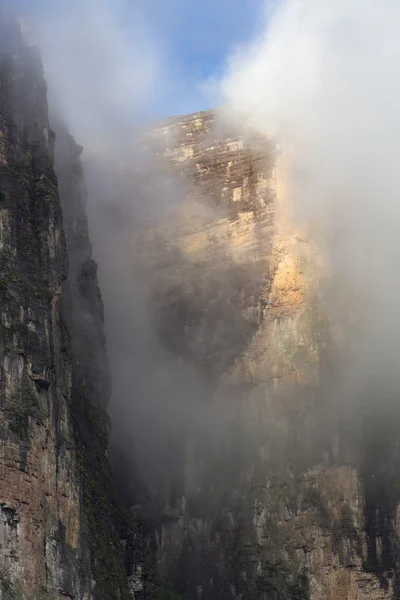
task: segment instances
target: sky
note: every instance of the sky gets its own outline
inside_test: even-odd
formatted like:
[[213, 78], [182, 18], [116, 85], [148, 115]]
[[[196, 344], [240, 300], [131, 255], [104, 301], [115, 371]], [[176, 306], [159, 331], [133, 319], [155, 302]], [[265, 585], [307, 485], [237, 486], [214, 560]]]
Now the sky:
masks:
[[[257, 33], [266, 2], [261, 0], [102, 0], [98, 2], [70, 0], [13, 0], [13, 4], [27, 20], [38, 23], [49, 32], [57, 29], [63, 20], [74, 19], [91, 21], [97, 19], [99, 11], [107, 12], [107, 19], [114, 19], [114, 29], [124, 33], [126, 46], [125, 53], [132, 51], [131, 69], [138, 71], [151, 54], [154, 68], [151, 84], [153, 93], [146, 95], [145, 111], [150, 119], [193, 112], [213, 107], [214, 99], [204, 92], [204, 86], [209, 79], [218, 79], [223, 71], [226, 58], [236, 47], [247, 43]], [[51, 41], [57, 53], [57, 39]], [[84, 20], [81, 15], [86, 5]]]

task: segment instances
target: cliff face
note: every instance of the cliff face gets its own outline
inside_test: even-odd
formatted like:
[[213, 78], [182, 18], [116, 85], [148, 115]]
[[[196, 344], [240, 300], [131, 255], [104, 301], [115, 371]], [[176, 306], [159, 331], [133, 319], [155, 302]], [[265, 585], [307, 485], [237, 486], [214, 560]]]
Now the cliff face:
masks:
[[[130, 597], [125, 569], [125, 557], [118, 530], [121, 523], [129, 530], [112, 485], [106, 454], [108, 425], [105, 410], [109, 393], [108, 368], [103, 331], [103, 309], [89, 242], [79, 148], [61, 125], [57, 123], [57, 143], [49, 124], [45, 85], [38, 53], [24, 46], [18, 28], [2, 24], [0, 31], [0, 274], [1, 313], [0, 360], [1, 369], [0, 440], [0, 598], [115, 598]], [[54, 165], [57, 169], [60, 181], [60, 193]]]
[[[213, 405], [214, 423], [186, 443], [185, 460], [178, 485], [166, 495], [166, 511], [175, 521], [161, 529], [157, 537], [159, 570], [185, 598], [319, 599], [397, 598], [398, 534], [397, 435], [392, 427], [399, 417], [392, 405], [383, 399], [382, 409], [373, 408], [372, 398], [344, 405], [336, 375], [340, 339], [324, 311], [321, 294], [324, 271], [324, 253], [294, 223], [286, 184], [284, 159], [277, 156], [268, 140], [249, 139], [222, 125], [215, 114], [206, 112], [165, 122], [143, 141], [152, 155], [185, 182], [185, 198], [168, 224], [144, 227], [135, 233], [134, 256], [150, 276], [149, 302], [160, 340], [171, 352], [195, 365], [214, 385]], [[221, 426], [221, 413], [229, 423]]]
[[81, 503], [82, 535], [79, 548], [86, 548], [90, 565], [80, 566], [80, 576], [87, 579], [90, 572], [90, 593], [96, 598], [130, 597], [127, 575], [134, 565], [134, 558], [126, 568], [125, 563], [128, 555], [127, 542], [130, 537], [133, 523], [125, 512], [114, 487], [107, 456], [108, 440], [110, 425], [106, 410], [110, 393], [110, 376], [103, 327], [103, 305], [97, 279], [97, 263], [93, 260], [86, 213], [86, 194], [80, 157], [82, 150], [74, 141], [63, 125], [55, 118], [52, 124], [56, 135], [55, 168], [57, 173], [69, 262], [68, 279], [62, 284], [61, 307], [70, 337], [71, 378], [70, 405], [77, 465], [81, 490]]
[[45, 85], [40, 74], [40, 63], [37, 56], [23, 48], [18, 32], [7, 29], [10, 44], [1, 54], [1, 229], [2, 295], [1, 376], [2, 388], [1, 465], [2, 538], [1, 553], [3, 595], [10, 589], [19, 589], [25, 597], [47, 591], [75, 597], [79, 588], [77, 573], [80, 561], [87, 562], [87, 558], [80, 555], [80, 490], [70, 408], [71, 366], [68, 353], [69, 341], [59, 307], [61, 284], [67, 273], [67, 253], [61, 223], [61, 210], [53, 165], [54, 139], [48, 123]]
[[147, 227], [145, 234], [140, 229], [135, 247], [136, 262], [145, 268], [150, 281], [152, 310], [160, 339], [173, 354], [192, 360], [203, 368], [209, 376], [216, 377], [230, 368], [237, 357], [241, 355], [259, 326], [270, 290], [269, 272], [271, 260], [271, 247], [275, 210], [274, 201], [273, 148], [267, 139], [253, 139], [252, 151], [238, 135], [229, 138], [207, 139], [215, 123], [213, 112], [202, 115], [173, 120], [171, 125], [154, 131], [144, 139], [149, 150], [163, 157], [162, 143], [170, 143], [164, 155], [172, 169], [176, 191], [186, 200], [177, 203], [175, 215], [160, 227]]

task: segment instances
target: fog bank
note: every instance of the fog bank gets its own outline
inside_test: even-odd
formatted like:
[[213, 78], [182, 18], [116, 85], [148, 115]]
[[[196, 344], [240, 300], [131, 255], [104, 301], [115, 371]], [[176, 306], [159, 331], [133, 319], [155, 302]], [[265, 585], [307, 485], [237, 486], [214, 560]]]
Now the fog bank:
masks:
[[[87, 207], [94, 258], [99, 262], [99, 280], [105, 307], [105, 329], [112, 376], [112, 395], [109, 411], [112, 420], [111, 459], [125, 487], [135, 496], [143, 491], [136, 478], [142, 478], [153, 491], [163, 485], [184, 467], [183, 441], [206, 428], [210, 422], [207, 404], [213, 392], [207, 377], [182, 357], [174, 356], [159, 340], [153, 320], [150, 298], [153, 272], [146, 273], [147, 256], [139, 257], [137, 238], [143, 228], [149, 227], [167, 229], [176, 219], [176, 212], [187, 198], [189, 186], [182, 178], [171, 176], [161, 161], [156, 160], [154, 148], [147, 154], [141, 132], [148, 127], [149, 110], [156, 96], [178, 84], [172, 78], [173, 66], [165, 62], [162, 44], [147, 25], [138, 6], [127, 1], [88, 0], [67, 2], [42, 0], [35, 5], [21, 1], [17, 15], [21, 20], [26, 39], [40, 48], [47, 82], [50, 111], [65, 122], [78, 143], [84, 147], [82, 156], [87, 194]], [[209, 209], [209, 219], [213, 219], [213, 210]]]
[[332, 317], [346, 324], [350, 313], [358, 313], [358, 332], [351, 340], [351, 348], [342, 375], [346, 388], [358, 388], [376, 377], [385, 380], [392, 391], [400, 384], [398, 365], [400, 357], [400, 320], [397, 315], [398, 284], [395, 276], [400, 248], [397, 224], [400, 213], [400, 179], [396, 156], [400, 141], [400, 40], [398, 34], [400, 6], [396, 0], [317, 0], [283, 0], [270, 13], [264, 34], [230, 57], [219, 91], [232, 119], [278, 139], [289, 166], [289, 195], [294, 204], [296, 218], [320, 239], [329, 257], [330, 294], [325, 298]]

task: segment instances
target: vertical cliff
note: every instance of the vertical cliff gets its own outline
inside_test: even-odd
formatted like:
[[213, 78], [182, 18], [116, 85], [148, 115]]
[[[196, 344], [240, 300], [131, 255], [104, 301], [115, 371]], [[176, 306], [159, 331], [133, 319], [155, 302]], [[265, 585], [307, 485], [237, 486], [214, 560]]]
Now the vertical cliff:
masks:
[[174, 174], [176, 189], [185, 190], [184, 201], [177, 203], [173, 218], [157, 226], [157, 217], [133, 232], [132, 262], [145, 272], [148, 285], [148, 304], [160, 342], [170, 353], [195, 368], [212, 391], [200, 401], [209, 405], [208, 421], [186, 440], [181, 476], [165, 491], [165, 511], [172, 521], [161, 528], [156, 539], [160, 571], [184, 597], [263, 598], [275, 592], [277, 598], [308, 598], [310, 585], [304, 558], [295, 551], [300, 540], [291, 538], [296, 526], [282, 523], [287, 503], [301, 506], [302, 494], [307, 495], [308, 483], [301, 478], [308, 457], [302, 457], [299, 437], [302, 417], [313, 404], [312, 391], [317, 385], [327, 334], [319, 310], [317, 293], [320, 273], [319, 257], [292, 222], [284, 194], [284, 169], [271, 142], [263, 137], [245, 136], [219, 122], [216, 113], [209, 112], [168, 120], [143, 140], [155, 163], [164, 162]]
[[268, 140], [246, 136], [222, 123], [215, 112], [207, 112], [169, 120], [145, 137], [144, 144], [156, 163], [160, 161], [185, 185], [185, 201], [179, 204], [171, 221], [160, 224], [155, 220], [133, 231], [132, 261], [147, 270], [149, 306], [159, 339], [169, 352], [194, 366], [211, 383], [214, 392], [206, 398], [213, 416], [204, 429], [188, 438], [180, 478], [165, 493], [165, 511], [173, 520], [159, 529], [155, 539], [160, 570], [186, 598], [319, 599], [398, 598], [398, 488], [396, 470], [398, 463], [397, 413], [395, 399], [380, 398], [379, 389], [366, 389], [362, 397], [341, 396], [340, 379], [344, 342], [339, 326], [328, 318], [325, 301], [326, 278], [324, 250], [294, 222], [286, 180], [284, 157], [279, 157]]
[[66, 278], [68, 263], [56, 177], [53, 166], [54, 136], [49, 127], [47, 112], [46, 90], [37, 53], [24, 47], [18, 30], [2, 26], [1, 37], [1, 177], [1, 329], [1, 404], [1, 494], [2, 516], [1, 524], [2, 580], [3, 595], [20, 592], [24, 597], [49, 593], [72, 597], [90, 590], [90, 581], [79, 581], [78, 566], [88, 562], [80, 547], [81, 525], [81, 491], [70, 404], [71, 392], [71, 365], [68, 351], [69, 340], [60, 309], [61, 283]]
[[106, 410], [110, 393], [110, 376], [103, 327], [104, 318], [102, 301], [97, 279], [97, 265], [92, 256], [85, 205], [86, 194], [80, 157], [82, 150], [75, 142], [63, 125], [55, 117], [53, 125], [56, 136], [55, 167], [58, 176], [60, 199], [63, 212], [63, 227], [66, 235], [69, 264], [68, 278], [62, 286], [61, 307], [70, 337], [71, 381], [71, 412], [78, 470], [81, 485], [82, 535], [80, 545], [89, 549], [90, 567], [81, 568], [81, 576], [86, 578], [88, 569], [95, 583], [92, 592], [95, 598], [129, 597], [125, 564], [125, 552], [120, 540], [128, 538], [131, 525], [128, 514], [124, 512], [120, 499], [115, 490], [107, 457], [108, 437], [110, 425]]
[[0, 358], [1, 372], [0, 441], [0, 594], [3, 599], [26, 598], [131, 598], [126, 571], [126, 554], [122, 537], [131, 557], [128, 574], [137, 558], [133, 553], [131, 525], [114, 490], [107, 458], [108, 421], [106, 415], [110, 384], [103, 328], [103, 308], [96, 275], [97, 267], [91, 255], [79, 148], [62, 125], [55, 120], [56, 138], [49, 124], [46, 91], [39, 54], [33, 49], [25, 47], [18, 27], [2, 23], [0, 27], [0, 269], [1, 319]]

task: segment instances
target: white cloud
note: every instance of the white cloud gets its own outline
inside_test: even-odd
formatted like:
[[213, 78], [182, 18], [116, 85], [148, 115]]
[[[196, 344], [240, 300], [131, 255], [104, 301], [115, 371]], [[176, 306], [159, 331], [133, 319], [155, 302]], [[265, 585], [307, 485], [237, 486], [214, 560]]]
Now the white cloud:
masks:
[[400, 220], [400, 172], [398, 164], [398, 150], [400, 146], [400, 37], [397, 29], [400, 19], [400, 2], [394, 0], [282, 0], [270, 17], [268, 25], [262, 36], [229, 58], [225, 76], [220, 83], [219, 92], [237, 121], [277, 137], [290, 159], [291, 194], [299, 218], [319, 224], [329, 246], [333, 270], [343, 284], [357, 291], [360, 310], [364, 311], [363, 343], [357, 363], [381, 368], [398, 360], [400, 349], [400, 321], [396, 307], [400, 287], [396, 276], [400, 246], [398, 227]]
[[[145, 22], [130, 10], [126, 0], [116, 0], [112, 4], [107, 0], [71, 0], [67, 3], [57, 0], [50, 6], [43, 0], [34, 6], [34, 12], [30, 14], [30, 39], [41, 48], [46, 76], [48, 81], [51, 104], [56, 106], [72, 130], [86, 146], [105, 142], [105, 138], [117, 137], [129, 123], [133, 125], [158, 87], [161, 76], [160, 53]], [[128, 28], [121, 19], [126, 13], [131, 19]]]

